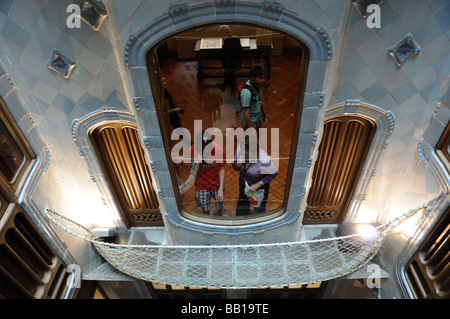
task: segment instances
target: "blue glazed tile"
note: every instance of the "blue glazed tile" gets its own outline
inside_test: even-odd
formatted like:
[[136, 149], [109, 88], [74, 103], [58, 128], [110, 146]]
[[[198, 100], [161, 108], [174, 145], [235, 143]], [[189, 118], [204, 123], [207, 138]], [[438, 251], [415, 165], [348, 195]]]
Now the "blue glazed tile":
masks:
[[349, 82], [347, 82], [340, 87], [335, 90], [334, 94], [337, 101], [344, 101], [348, 99], [356, 99], [360, 96], [358, 90]]
[[399, 104], [403, 103], [405, 101], [417, 93], [417, 90], [413, 84], [408, 79], [408, 81], [404, 83], [404, 84], [392, 91], [392, 95]]
[[437, 82], [433, 82], [432, 84], [425, 88], [420, 92], [423, 98], [427, 103], [431, 103], [438, 100], [439, 95], [440, 91], [443, 84], [441, 81], [435, 81]]
[[0, 2], [0, 12], [6, 15], [8, 15], [13, 4], [14, 0], [3, 0], [1, 1]]
[[408, 31], [404, 26], [401, 20], [399, 19], [395, 19], [394, 22], [390, 23], [387, 25], [382, 27], [377, 33], [380, 38], [384, 43], [386, 47], [390, 47], [392, 46], [399, 41], [406, 35], [404, 34], [408, 34]]
[[414, 37], [418, 43], [420, 43], [422, 47], [424, 47], [436, 38], [442, 33], [442, 31], [441, 27], [435, 17], [430, 18], [425, 24], [416, 31], [413, 33]]
[[401, 13], [400, 18], [405, 26], [410, 32], [414, 32], [426, 23], [433, 15], [433, 14], [428, 5], [425, 1], [418, 1], [415, 3], [411, 3], [410, 7], [402, 14]]
[[423, 53], [430, 62], [432, 63], [443, 56], [449, 52], [450, 52], [450, 43], [446, 35], [442, 35], [437, 38], [430, 43], [425, 47], [423, 49]]
[[72, 81], [76, 84], [77, 84], [81, 87], [86, 87], [90, 83], [94, 76], [86, 69], [81, 66], [77, 65], [74, 69], [71, 77], [71, 81]]
[[362, 92], [361, 95], [370, 103], [374, 103], [388, 93], [388, 92], [379, 81], [377, 81], [371, 86]]
[[5, 23], [5, 24], [2, 31], [3, 36], [17, 45], [23, 49], [24, 49], [30, 37], [30, 33], [12, 21], [8, 19]]
[[112, 52], [112, 47], [108, 39], [107, 39], [102, 35], [97, 32], [92, 35], [92, 36], [86, 47], [96, 54], [104, 60], [106, 60]]
[[449, 75], [450, 73], [450, 53], [448, 53], [433, 63], [432, 65], [435, 71], [438, 75], [440, 77], [444, 77]]
[[63, 112], [68, 115], [69, 114], [71, 113], [75, 105], [75, 104], [73, 101], [61, 94], [59, 94], [53, 99], [52, 104], [53, 106], [57, 108]]
[[10, 13], [10, 19], [12, 20], [29, 32], [32, 32], [37, 22], [38, 18], [37, 14], [31, 9], [17, 1], [15, 1]]
[[66, 7], [61, 4], [61, 3], [53, 1], [49, 1], [42, 11], [42, 16], [48, 21], [52, 24], [59, 28], [60, 30], [64, 30], [67, 28], [66, 21], [67, 18]]
[[34, 33], [38, 40], [47, 43], [53, 47], [54, 47], [61, 36], [62, 35], [62, 31], [43, 17], [40, 17], [35, 27]]
[[448, 30], [450, 27], [450, 18], [449, 20], [450, 14], [450, 5], [449, 5], [439, 13], [436, 16], [436, 17], [443, 28], [444, 30]]
[[427, 87], [431, 84], [438, 79], [438, 77], [431, 65], [429, 65], [412, 77], [411, 78], [412, 83], [414, 84], [416, 88], [420, 91]]
[[84, 108], [89, 111], [93, 111], [97, 110], [102, 107], [103, 103], [101, 100], [95, 97], [88, 93], [85, 93], [80, 99], [78, 102], [78, 104], [82, 106]]

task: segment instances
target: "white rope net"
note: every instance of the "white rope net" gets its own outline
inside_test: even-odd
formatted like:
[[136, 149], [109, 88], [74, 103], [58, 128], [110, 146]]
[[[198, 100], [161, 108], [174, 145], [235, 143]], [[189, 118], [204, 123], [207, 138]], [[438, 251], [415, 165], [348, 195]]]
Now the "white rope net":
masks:
[[344, 276], [362, 267], [374, 257], [386, 235], [398, 225], [427, 206], [422, 206], [405, 213], [393, 220], [377, 227], [368, 236], [354, 235], [306, 241], [251, 245], [202, 245], [190, 246], [168, 245], [133, 245], [109, 243], [95, 239], [89, 229], [51, 210], [47, 210], [45, 216], [52, 222], [58, 225], [68, 232], [92, 243], [100, 254], [113, 266], [125, 274], [142, 280], [180, 286], [222, 288], [232, 289], [239, 288], [259, 288], [273, 286], [285, 286], [316, 283]]

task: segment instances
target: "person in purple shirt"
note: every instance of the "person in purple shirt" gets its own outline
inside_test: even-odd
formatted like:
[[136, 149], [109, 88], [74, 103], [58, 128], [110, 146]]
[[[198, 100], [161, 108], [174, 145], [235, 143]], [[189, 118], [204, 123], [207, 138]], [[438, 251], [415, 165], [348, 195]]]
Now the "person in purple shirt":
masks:
[[[256, 191], [259, 189], [264, 189], [264, 195], [262, 203], [259, 207], [255, 207], [253, 213], [260, 213], [265, 212], [270, 188], [270, 183], [277, 175], [277, 171], [269, 155], [256, 144], [256, 153], [251, 147], [248, 136], [245, 136], [245, 141], [244, 145], [238, 147], [232, 165], [232, 167], [240, 172], [239, 179], [239, 197], [236, 209], [236, 216], [241, 216], [250, 214], [250, 201], [246, 193], [250, 191]], [[246, 181], [248, 185], [248, 189], [246, 191]]]

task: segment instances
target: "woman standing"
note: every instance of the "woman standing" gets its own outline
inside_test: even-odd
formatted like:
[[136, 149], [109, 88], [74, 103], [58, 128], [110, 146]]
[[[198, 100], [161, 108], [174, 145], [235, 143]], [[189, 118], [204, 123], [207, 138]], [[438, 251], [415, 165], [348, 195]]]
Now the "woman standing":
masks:
[[254, 208], [254, 213], [260, 213], [265, 212], [270, 188], [270, 183], [277, 175], [277, 171], [269, 155], [262, 149], [260, 148], [255, 137], [256, 147], [252, 147], [257, 151], [249, 149], [251, 145], [249, 136], [245, 136], [244, 147], [238, 147], [232, 165], [234, 169], [240, 171], [239, 180], [239, 197], [236, 209], [236, 216], [241, 216], [250, 214], [250, 201], [248, 197], [249, 192], [255, 192], [259, 189], [264, 189], [264, 194], [263, 199], [260, 205]]

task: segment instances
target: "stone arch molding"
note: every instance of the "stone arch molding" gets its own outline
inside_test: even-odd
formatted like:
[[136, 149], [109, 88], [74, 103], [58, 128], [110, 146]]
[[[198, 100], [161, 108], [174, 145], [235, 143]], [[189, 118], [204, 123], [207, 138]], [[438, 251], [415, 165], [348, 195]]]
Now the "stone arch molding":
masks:
[[[317, 126], [320, 122], [319, 112], [323, 104], [325, 75], [328, 63], [332, 58], [332, 43], [327, 31], [301, 19], [298, 15], [286, 9], [281, 4], [267, 1], [259, 3], [233, 0], [217, 0], [210, 2], [190, 5], [182, 4], [170, 8], [166, 13], [155, 19], [141, 31], [128, 39], [124, 49], [124, 63], [128, 69], [134, 96], [133, 100], [138, 124], [141, 128], [145, 145], [152, 163], [152, 167], [159, 194], [166, 209], [167, 220], [173, 224], [206, 233], [238, 234], [243, 233], [259, 233], [267, 229], [278, 227], [298, 220], [305, 205], [305, 189], [310, 175], [311, 165], [307, 165], [309, 157], [313, 153], [316, 146]], [[291, 36], [305, 44], [309, 51], [309, 61], [302, 110], [302, 116], [297, 147], [302, 149], [301, 156], [298, 151], [294, 165], [293, 180], [285, 214], [270, 221], [252, 225], [240, 226], [224, 226], [203, 224], [182, 218], [178, 211], [175, 195], [169, 174], [165, 170], [167, 161], [147, 70], [146, 57], [149, 50], [168, 37], [191, 28], [212, 23], [247, 23], [278, 30]]]

